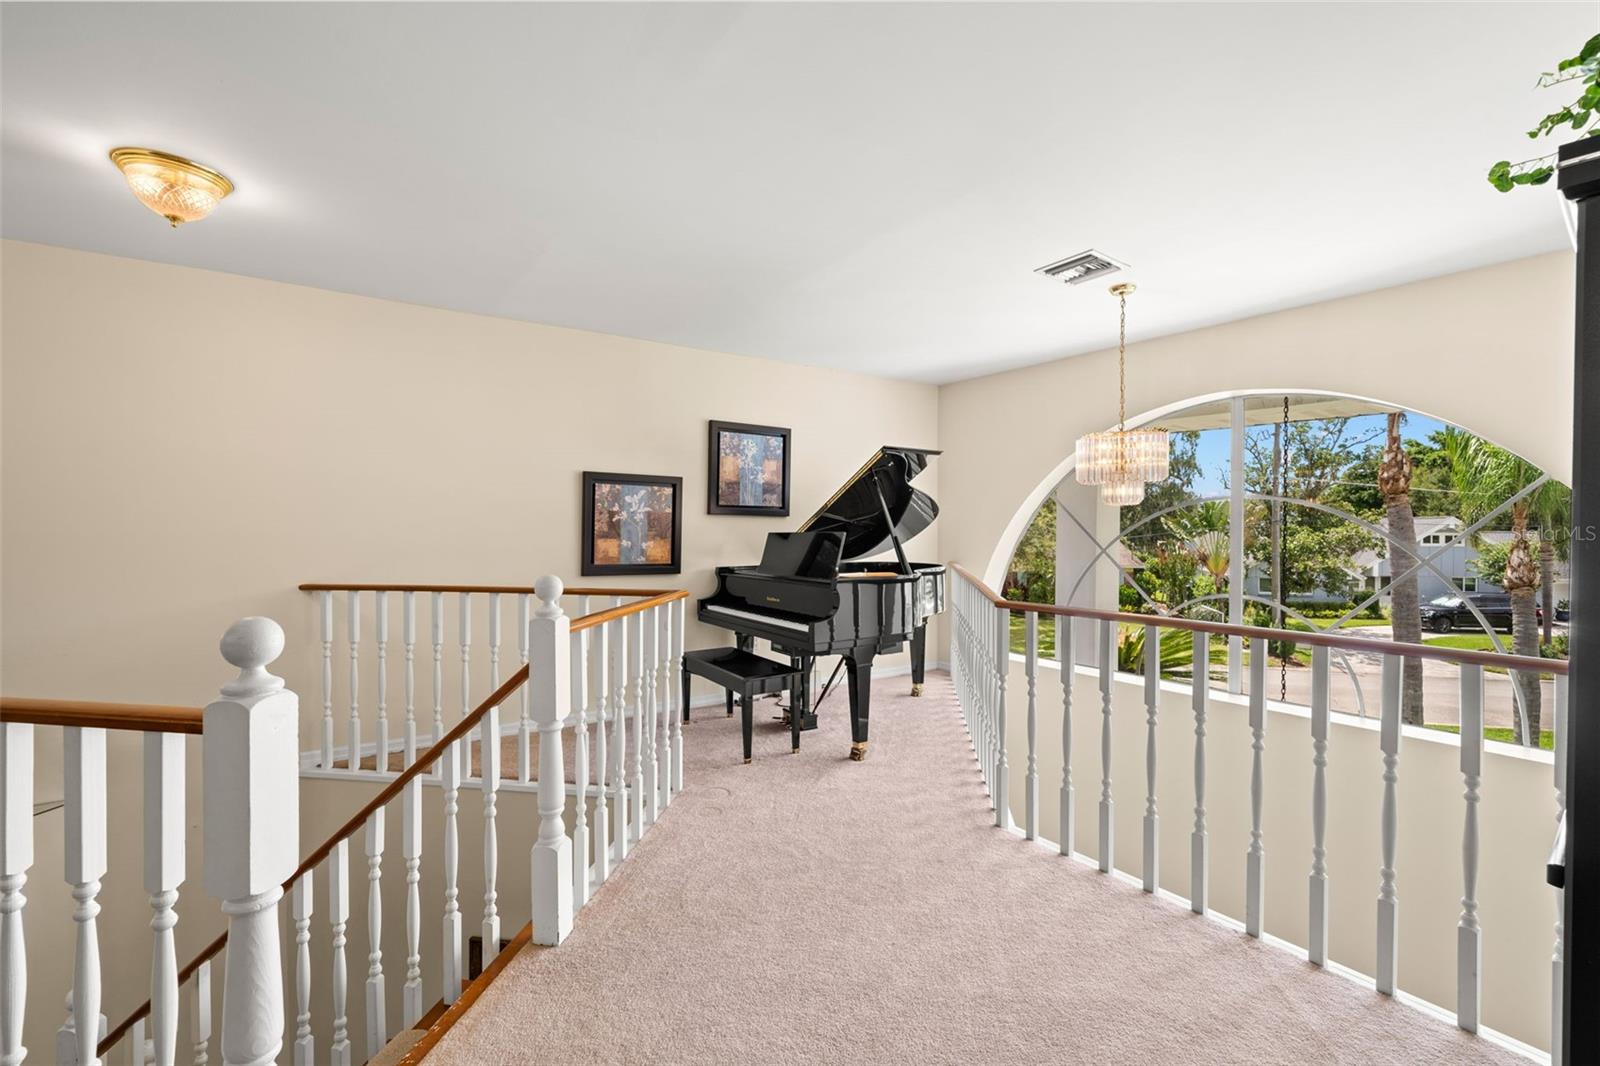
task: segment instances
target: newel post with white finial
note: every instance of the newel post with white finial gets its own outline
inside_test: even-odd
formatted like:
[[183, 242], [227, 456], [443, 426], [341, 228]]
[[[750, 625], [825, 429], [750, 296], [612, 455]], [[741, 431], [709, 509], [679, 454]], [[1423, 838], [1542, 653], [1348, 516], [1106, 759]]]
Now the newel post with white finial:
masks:
[[554, 576], [543, 576], [534, 583], [539, 605], [529, 623], [529, 680], [532, 718], [539, 735], [539, 831], [532, 849], [531, 872], [533, 942], [544, 945], [558, 945], [571, 931], [573, 921], [572, 844], [566, 833], [563, 817], [566, 803], [562, 731], [571, 704], [570, 621], [559, 606], [564, 584]]
[[221, 639], [222, 657], [239, 670], [239, 676], [221, 688], [221, 697], [205, 708], [203, 722], [204, 811], [204, 872], [207, 891], [219, 898], [228, 923], [220, 1049], [225, 1066], [256, 1066], [276, 1062], [284, 1034], [283, 981], [277, 911], [283, 883], [293, 872], [299, 860], [298, 773], [298, 697], [265, 668], [281, 654], [285, 641], [283, 630], [269, 618], [253, 617], [234, 623]]

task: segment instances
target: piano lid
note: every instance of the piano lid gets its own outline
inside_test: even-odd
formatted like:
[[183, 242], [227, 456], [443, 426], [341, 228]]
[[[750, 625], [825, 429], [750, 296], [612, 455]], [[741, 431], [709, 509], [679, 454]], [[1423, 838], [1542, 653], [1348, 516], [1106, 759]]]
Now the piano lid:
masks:
[[[927, 465], [930, 457], [942, 454], [935, 450], [883, 446], [813, 515], [800, 527], [800, 531], [836, 531], [844, 534], [843, 559], [854, 559], [881, 553], [898, 542], [902, 546], [931, 524], [938, 514], [938, 504], [929, 496], [909, 484]], [[883, 506], [887, 504], [891, 524], [884, 519]]]

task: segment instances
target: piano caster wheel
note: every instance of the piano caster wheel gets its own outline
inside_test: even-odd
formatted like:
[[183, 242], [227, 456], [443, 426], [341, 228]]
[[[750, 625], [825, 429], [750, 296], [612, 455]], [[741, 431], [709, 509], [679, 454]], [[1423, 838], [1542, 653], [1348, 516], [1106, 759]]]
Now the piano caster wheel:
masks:
[[744, 759], [744, 764], [748, 765], [752, 763], [752, 759], [748, 758]]
[[850, 750], [850, 760], [857, 762], [865, 760], [867, 749], [867, 744], [863, 742], [861, 743], [853, 743]]
[[791, 750], [791, 754], [798, 755], [800, 751], [800, 747], [793, 747]]
[[912, 685], [911, 692], [911, 697], [920, 697], [922, 693], [922, 685], [920, 683]]

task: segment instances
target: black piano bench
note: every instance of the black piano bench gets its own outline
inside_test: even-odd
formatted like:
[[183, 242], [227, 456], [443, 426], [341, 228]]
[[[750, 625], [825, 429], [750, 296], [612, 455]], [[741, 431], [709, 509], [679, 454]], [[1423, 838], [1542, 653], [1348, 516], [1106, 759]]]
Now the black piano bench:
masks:
[[[741, 704], [744, 760], [748, 765], [752, 760], [753, 728], [753, 701], [756, 696], [792, 690], [801, 680], [802, 672], [790, 664], [762, 657], [735, 647], [722, 647], [710, 649], [686, 651], [683, 656], [682, 684], [684, 722], [690, 721], [690, 689], [692, 676], [701, 676], [727, 690], [728, 714], [732, 714], [733, 699], [737, 694]], [[790, 716], [792, 751], [798, 753], [800, 744], [800, 714]]]

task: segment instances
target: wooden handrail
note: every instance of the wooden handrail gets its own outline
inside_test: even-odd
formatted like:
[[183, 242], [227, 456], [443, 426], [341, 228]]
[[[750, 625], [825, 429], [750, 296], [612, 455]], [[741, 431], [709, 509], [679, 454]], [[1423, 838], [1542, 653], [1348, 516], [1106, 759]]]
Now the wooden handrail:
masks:
[[1544, 658], [1336, 635], [1321, 631], [1286, 630], [1158, 615], [1140, 615], [1100, 609], [1021, 602], [1004, 599], [964, 567], [952, 562], [950, 567], [969, 582], [994, 606], [1020, 612], [1101, 620], [1137, 626], [1156, 626], [1251, 639], [1283, 640], [1291, 639], [1296, 643], [1357, 652], [1396, 655], [1410, 658], [1513, 669], [1534, 670], [1557, 675], [1568, 674], [1567, 660]]
[[[383, 592], [535, 594], [535, 586], [439, 584], [435, 585], [417, 584], [369, 584], [303, 583], [296, 587], [301, 591], [311, 592], [326, 591]], [[654, 597], [673, 591], [656, 588], [566, 587], [563, 591], [564, 596], [597, 596]]]
[[202, 732], [203, 708], [18, 697], [0, 697], [0, 721], [69, 727], [94, 728], [167, 733], [198, 734]]
[[[373, 814], [400, 794], [408, 784], [440, 759], [451, 745], [470, 733], [491, 708], [502, 704], [529, 678], [529, 666], [524, 664], [469, 714], [417, 758], [320, 845], [309, 854], [281, 886], [285, 892], [291, 891], [296, 881], [326, 858], [339, 843], [360, 831]], [[576, 633], [642, 611], [687, 597], [687, 590], [652, 590], [647, 598], [583, 616], [570, 622], [570, 630]], [[137, 1021], [148, 1016], [152, 1003], [148, 1000], [120, 1023], [99, 1043], [98, 1054], [103, 1057]], [[225, 931], [179, 971], [178, 982], [180, 986], [206, 961], [222, 951], [228, 937]], [[424, 591], [425, 587], [410, 591]]]
[[427, 1028], [424, 1034], [401, 1058], [396, 1066], [416, 1066], [457, 1022], [497, 977], [507, 964], [525, 947], [531, 942], [532, 925], [529, 921], [503, 949], [487, 963], [482, 972], [465, 987], [454, 1003], [449, 1006], [435, 1023]]

